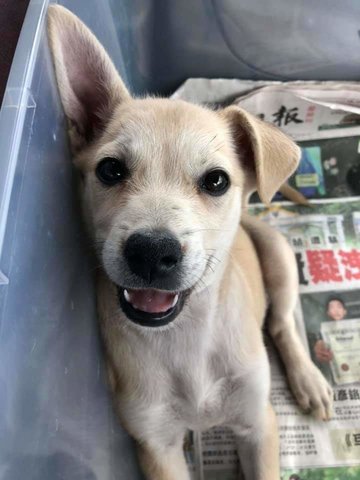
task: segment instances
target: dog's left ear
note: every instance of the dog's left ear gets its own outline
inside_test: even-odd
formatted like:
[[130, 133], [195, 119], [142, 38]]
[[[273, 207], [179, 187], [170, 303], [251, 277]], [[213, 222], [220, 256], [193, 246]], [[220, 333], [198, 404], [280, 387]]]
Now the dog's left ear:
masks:
[[94, 35], [75, 15], [65, 8], [57, 5], [51, 5], [48, 10], [48, 32], [58, 86], [64, 110], [69, 123], [69, 131], [72, 150], [76, 153], [101, 134], [109, 121], [115, 109], [120, 103], [130, 99], [130, 95], [120, 77], [110, 58]]
[[236, 149], [245, 172], [245, 197], [257, 189], [263, 203], [268, 204], [279, 189], [296, 169], [300, 160], [301, 150], [291, 139], [274, 126], [259, 119], [238, 107], [232, 106], [225, 109], [221, 113], [227, 120], [231, 130]]

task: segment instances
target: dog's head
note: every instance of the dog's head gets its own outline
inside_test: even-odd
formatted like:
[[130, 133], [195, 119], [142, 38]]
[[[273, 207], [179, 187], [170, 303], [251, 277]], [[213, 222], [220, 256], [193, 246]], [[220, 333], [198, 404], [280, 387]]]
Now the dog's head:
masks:
[[278, 130], [236, 107], [213, 111], [181, 101], [154, 98], [136, 99], [132, 98], [103, 48], [89, 30], [73, 15], [62, 7], [52, 6], [49, 12], [49, 33], [60, 94], [69, 125], [69, 131], [75, 165], [81, 172], [84, 209], [96, 249], [107, 276], [117, 285], [120, 305], [128, 318], [141, 325], [160, 326], [172, 321], [182, 309], [186, 296], [212, 283], [221, 273], [239, 225], [242, 203], [253, 190], [257, 189], [262, 200], [267, 203], [279, 187], [295, 169], [299, 158], [299, 151], [295, 144]]

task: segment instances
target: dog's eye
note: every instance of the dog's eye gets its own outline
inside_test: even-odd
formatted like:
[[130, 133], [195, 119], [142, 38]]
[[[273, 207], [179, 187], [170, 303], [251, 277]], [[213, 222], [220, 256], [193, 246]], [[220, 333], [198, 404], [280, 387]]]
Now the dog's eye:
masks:
[[124, 180], [128, 175], [128, 169], [123, 161], [115, 158], [110, 157], [106, 157], [99, 162], [96, 169], [96, 175], [101, 182], [107, 185], [111, 186], [116, 184]]
[[224, 194], [228, 189], [230, 185], [230, 180], [228, 174], [222, 170], [218, 169], [209, 172], [204, 175], [201, 180], [200, 185], [201, 189], [207, 193], [214, 196], [219, 196]]

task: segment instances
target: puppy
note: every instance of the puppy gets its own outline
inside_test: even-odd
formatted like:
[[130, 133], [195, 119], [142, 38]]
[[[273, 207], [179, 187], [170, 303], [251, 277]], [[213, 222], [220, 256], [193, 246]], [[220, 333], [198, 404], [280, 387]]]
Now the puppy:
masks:
[[103, 48], [89, 30], [70, 12], [59, 6], [50, 6], [48, 20], [50, 42], [61, 99], [68, 120], [70, 141], [76, 167], [81, 173], [81, 193], [86, 221], [102, 267], [98, 281], [98, 309], [114, 403], [122, 424], [137, 441], [140, 461], [146, 478], [152, 480], [187, 480], [189, 476], [182, 450], [186, 429], [201, 430], [218, 425], [229, 426], [236, 435], [241, 466], [247, 480], [279, 480], [278, 438], [275, 415], [269, 401], [270, 387], [269, 364], [262, 337], [262, 323], [270, 301], [269, 331], [284, 361], [293, 393], [304, 410], [311, 410], [320, 420], [329, 418], [331, 407], [331, 389], [304, 351], [295, 328], [293, 313], [298, 294], [296, 265], [290, 247], [280, 234], [244, 213], [248, 196], [256, 189], [266, 204], [295, 169], [299, 160], [299, 148], [280, 131], [236, 107], [214, 111], [180, 101], [154, 98], [136, 99], [132, 98]]

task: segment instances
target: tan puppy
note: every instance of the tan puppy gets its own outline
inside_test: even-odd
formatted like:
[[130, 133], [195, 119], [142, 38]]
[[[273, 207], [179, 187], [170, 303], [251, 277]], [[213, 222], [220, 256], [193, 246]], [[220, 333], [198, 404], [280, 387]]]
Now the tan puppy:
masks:
[[269, 329], [287, 368], [291, 387], [300, 405], [322, 419], [330, 417], [331, 389], [305, 353], [295, 330], [293, 312], [297, 297], [297, 274], [293, 254], [283, 237], [265, 225], [241, 214], [249, 194], [257, 188], [263, 202], [268, 202], [297, 166], [300, 152], [293, 142], [275, 128], [234, 107], [217, 112], [179, 101], [149, 98], [132, 99], [105, 51], [88, 29], [63, 7], [52, 6], [49, 11], [49, 34], [61, 98], [68, 121], [75, 165], [81, 172], [82, 197], [86, 220], [102, 266], [98, 287], [98, 306], [109, 374], [115, 405], [123, 425], [138, 442], [140, 460], [147, 479], [155, 480], [185, 480], [189, 478], [182, 450], [184, 433], [188, 429], [202, 430], [219, 424], [232, 427], [238, 441], [240, 461], [246, 480], [279, 480], [279, 467], [276, 419], [269, 401], [270, 385], [269, 365], [261, 330], [269, 298], [271, 306]]

